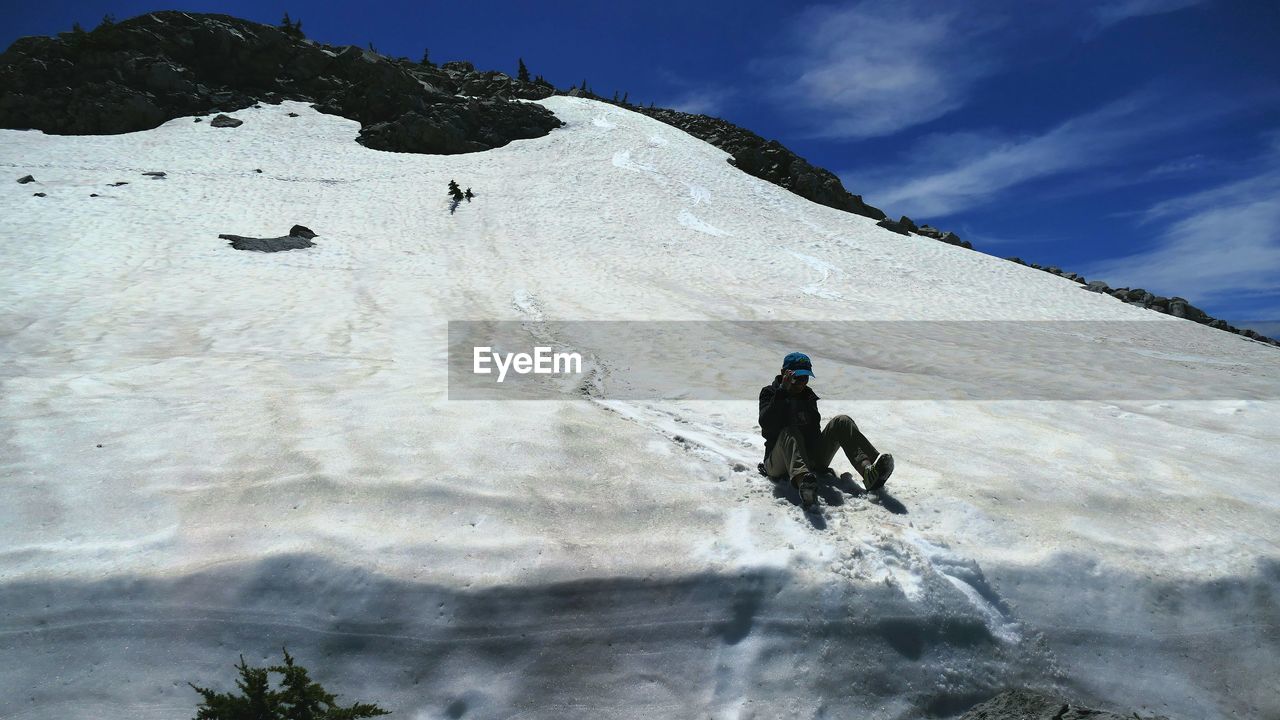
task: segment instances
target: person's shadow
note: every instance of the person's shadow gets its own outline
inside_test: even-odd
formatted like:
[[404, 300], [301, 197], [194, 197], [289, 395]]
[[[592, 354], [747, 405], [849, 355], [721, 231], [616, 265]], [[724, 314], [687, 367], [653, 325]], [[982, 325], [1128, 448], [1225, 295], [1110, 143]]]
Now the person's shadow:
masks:
[[[844, 504], [847, 496], [857, 497], [868, 496], [869, 501], [880, 505], [893, 514], [903, 515], [908, 514], [907, 508], [883, 488], [869, 492], [856, 482], [852, 473], [846, 472], [836, 476], [833, 472], [829, 471], [819, 475], [818, 496], [826, 506], [837, 507]], [[774, 498], [786, 498], [792, 505], [800, 506], [801, 502], [798, 491], [784, 478], [775, 479], [766, 475], [761, 467], [760, 473], [773, 482]], [[826, 523], [820, 512], [805, 512], [811, 523], [816, 529], [825, 529]]]

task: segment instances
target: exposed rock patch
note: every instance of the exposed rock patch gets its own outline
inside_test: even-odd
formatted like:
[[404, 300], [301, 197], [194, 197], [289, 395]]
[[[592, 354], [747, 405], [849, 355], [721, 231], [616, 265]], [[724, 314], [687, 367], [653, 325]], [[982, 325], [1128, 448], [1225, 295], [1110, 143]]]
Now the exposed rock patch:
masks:
[[315, 245], [311, 240], [318, 236], [305, 226], [295, 225], [291, 229], [288, 235], [274, 238], [258, 238], [242, 236], [231, 234], [220, 234], [219, 238], [228, 240], [234, 249], [247, 251], [267, 253], [309, 248]]
[[959, 720], [1086, 720], [1169, 720], [1163, 716], [1143, 716], [1136, 713], [1124, 715], [1079, 706], [1045, 694], [1024, 690], [1009, 690], [967, 711]]
[[243, 124], [243, 121], [223, 114], [218, 114], [210, 123], [211, 127], [224, 128], [233, 128], [238, 127]]
[[18, 184], [25, 184], [30, 183], [36, 181], [32, 175], [27, 175], [17, 180]]

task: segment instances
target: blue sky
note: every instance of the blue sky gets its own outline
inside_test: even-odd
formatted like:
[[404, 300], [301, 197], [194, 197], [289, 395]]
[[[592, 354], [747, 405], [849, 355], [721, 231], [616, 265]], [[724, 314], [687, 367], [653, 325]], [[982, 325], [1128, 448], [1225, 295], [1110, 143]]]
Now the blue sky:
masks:
[[[832, 4], [705, 0], [699, 3], [495, 2], [274, 3], [166, 1], [162, 8], [224, 13], [275, 24], [286, 10], [317, 40], [334, 44], [373, 44], [385, 54], [419, 58], [426, 47], [434, 60], [469, 59], [482, 68], [514, 73], [517, 57], [561, 88], [585, 80], [600, 95], [624, 90], [635, 101], [718, 115], [790, 147], [815, 164], [837, 172], [850, 190], [891, 214], [954, 230], [985, 252], [1064, 267], [1113, 284], [1184, 296], [1215, 315], [1241, 324], [1280, 317], [1280, 2], [1214, 0], [1085, 0], [1070, 2], [874, 0]], [[162, 7], [142, 2], [6, 3], [0, 46], [22, 35], [64, 32], [75, 20], [90, 29], [108, 12], [121, 19]]]

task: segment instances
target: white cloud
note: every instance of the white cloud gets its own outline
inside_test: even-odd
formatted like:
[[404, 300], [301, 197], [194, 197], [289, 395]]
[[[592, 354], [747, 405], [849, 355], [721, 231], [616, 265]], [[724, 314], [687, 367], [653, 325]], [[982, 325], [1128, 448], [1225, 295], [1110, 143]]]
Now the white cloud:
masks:
[[1207, 0], [1115, 0], [1103, 4], [1094, 10], [1094, 16], [1099, 25], [1104, 28], [1131, 18], [1162, 14], [1179, 10], [1204, 3]]
[[1248, 299], [1273, 297], [1280, 293], [1280, 153], [1274, 149], [1262, 158], [1260, 166], [1251, 176], [1218, 187], [1158, 203], [1143, 213], [1145, 223], [1166, 222], [1153, 249], [1097, 264], [1085, 274], [1116, 284], [1144, 287], [1152, 292], [1181, 295], [1199, 303], [1228, 305], [1214, 314], [1225, 315]]
[[929, 218], [969, 209], [994, 200], [1009, 188], [1047, 177], [1126, 162], [1123, 151], [1153, 138], [1203, 122], [1209, 115], [1230, 111], [1222, 105], [1197, 113], [1172, 114], [1158, 111], [1159, 98], [1155, 92], [1145, 91], [1068, 120], [1039, 135], [1013, 137], [991, 133], [957, 133], [932, 135], [922, 140], [910, 153], [911, 160], [888, 167], [845, 173], [841, 176], [845, 185], [888, 212]]
[[734, 95], [734, 91], [710, 88], [690, 89], [679, 96], [660, 103], [661, 107], [668, 107], [682, 112], [715, 116], [719, 115], [728, 101]]
[[790, 107], [821, 113], [821, 127], [813, 132], [820, 137], [861, 138], [888, 135], [942, 116], [964, 105], [974, 84], [998, 68], [984, 53], [982, 38], [1004, 22], [998, 18], [958, 6], [933, 7], [918, 1], [866, 0], [850, 7], [813, 7], [802, 12], [792, 29], [794, 52], [787, 57], [756, 64], [773, 76], [777, 98]]

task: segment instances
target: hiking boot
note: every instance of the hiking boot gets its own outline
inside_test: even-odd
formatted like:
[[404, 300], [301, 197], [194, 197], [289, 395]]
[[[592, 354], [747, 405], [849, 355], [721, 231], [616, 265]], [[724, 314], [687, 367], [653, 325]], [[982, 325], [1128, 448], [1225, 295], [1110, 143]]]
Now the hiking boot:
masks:
[[816, 503], [818, 484], [817, 476], [810, 472], [799, 477], [796, 483], [800, 495], [802, 507], [807, 508], [811, 507]]
[[868, 491], [872, 491], [880, 489], [886, 483], [893, 471], [894, 467], [894, 461], [892, 455], [888, 454], [881, 454], [876, 460], [874, 464], [869, 465], [864, 472], [865, 486]]

